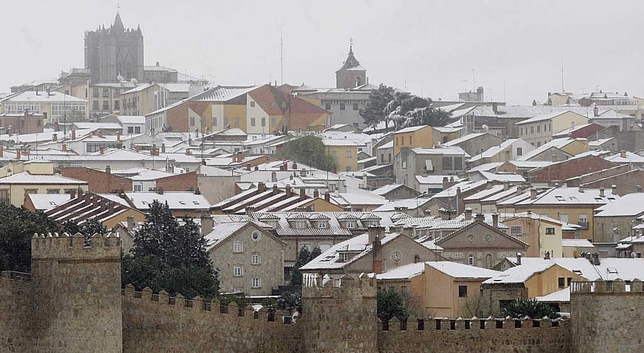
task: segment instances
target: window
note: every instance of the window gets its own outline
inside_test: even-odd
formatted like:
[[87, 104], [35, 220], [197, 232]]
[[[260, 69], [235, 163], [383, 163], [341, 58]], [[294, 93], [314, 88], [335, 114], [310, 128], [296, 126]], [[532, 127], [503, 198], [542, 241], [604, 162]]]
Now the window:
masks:
[[530, 133], [533, 134], [534, 132], [534, 126], [531, 126], [530, 129]]
[[473, 255], [469, 255], [467, 259], [467, 264], [470, 265], [474, 265], [474, 257]]
[[239, 253], [243, 252], [243, 243], [240, 241], [235, 241], [233, 246], [233, 250], [235, 253]]
[[99, 89], [97, 88], [93, 88], [93, 90], [92, 97], [96, 98], [99, 97]]
[[134, 132], [134, 128], [130, 126], [130, 127], [127, 128], [127, 133], [129, 134], [133, 134]]
[[516, 151], [516, 155], [518, 156], [522, 156], [523, 155], [522, 150], [522, 148], [521, 147], [517, 147]]
[[10, 202], [9, 195], [9, 190], [0, 190], [0, 203], [8, 203]]
[[115, 100], [114, 103], [114, 109], [116, 110], [120, 110], [120, 102], [119, 100]]
[[585, 214], [580, 214], [579, 216], [579, 220], [578, 224], [583, 227], [588, 227], [588, 222], [587, 215]]
[[402, 168], [405, 169], [407, 168], [407, 162], [406, 161], [402, 161]]
[[540, 133], [541, 132], [541, 128], [539, 124], [537, 127], [537, 133]]
[[395, 140], [395, 145], [396, 145], [400, 144], [398, 142], [398, 137], [396, 137]]
[[331, 104], [329, 103], [325, 103], [325, 110], [331, 110]]
[[460, 157], [454, 157], [453, 162], [453, 166], [454, 170], [462, 170], [462, 158]]
[[134, 129], [136, 134], [142, 133], [141, 132], [141, 127], [135, 127], [135, 129]]
[[142, 185], [135, 185], [137, 184], [133, 185], [133, 188], [134, 192], [141, 192], [142, 190]]
[[236, 277], [239, 277], [243, 276], [243, 267], [241, 266], [234, 266], [233, 271], [234, 273], [232, 274]]
[[109, 101], [105, 100], [103, 100], [102, 105], [102, 110], [104, 111], [108, 111], [109, 109]]
[[546, 230], [546, 235], [554, 235], [555, 233], [555, 228], [551, 227], [547, 227]]
[[358, 107], [358, 103], [353, 103], [353, 110], [358, 110], [359, 108]]
[[251, 118], [251, 126], [253, 126], [253, 128], [256, 124], [256, 118]]
[[261, 263], [260, 259], [260, 255], [257, 253], [253, 253], [251, 257], [251, 264], [254, 265], [259, 265]]
[[266, 126], [266, 119], [267, 118], [263, 117], [261, 119], [261, 126], [264, 127]]
[[47, 189], [47, 194], [60, 194], [60, 189]]
[[345, 103], [340, 103], [340, 110], [345, 110]]
[[443, 170], [453, 170], [453, 168], [452, 157], [442, 157], [442, 164]]
[[190, 117], [190, 126], [192, 126], [190, 127], [195, 126], [195, 119], [194, 117]]
[[515, 236], [522, 236], [523, 234], [523, 227], [521, 226], [510, 226], [510, 235]]
[[251, 239], [256, 242], [260, 240], [261, 236], [262, 235], [258, 232], [256, 231], [251, 234]]
[[569, 222], [569, 218], [568, 214], [560, 214], [559, 217], [560, 221], [568, 223]]
[[258, 277], [254, 277], [252, 280], [252, 288], [260, 288], [261, 286], [261, 279]]
[[354, 221], [350, 221], [346, 222], [346, 228], [347, 228], [351, 229], [356, 227], [356, 225]]
[[351, 158], [352, 156], [352, 151], [350, 150], [345, 150], [345, 157], [347, 158]]
[[250, 107], [255, 107], [255, 102], [250, 101], [252, 102], [250, 102]]
[[352, 171], [352, 167], [350, 166], [346, 166], [346, 170], [347, 172], [351, 172]]
[[319, 221], [318, 224], [318, 228], [323, 229], [329, 228], [328, 227], [328, 223], [325, 221]]
[[566, 278], [560, 277], [558, 279], [558, 288], [561, 289], [565, 288], [565, 279]]
[[348, 261], [349, 257], [347, 253], [340, 253], [339, 255], [339, 259], [341, 262], [345, 262]]
[[109, 89], [107, 88], [103, 88], [102, 95], [102, 97], [106, 98], [109, 97]]
[[541, 146], [541, 142], [537, 142], [536, 146], [539, 147]]
[[467, 297], [467, 286], [463, 285], [459, 285], [458, 289], [458, 293], [459, 297]]

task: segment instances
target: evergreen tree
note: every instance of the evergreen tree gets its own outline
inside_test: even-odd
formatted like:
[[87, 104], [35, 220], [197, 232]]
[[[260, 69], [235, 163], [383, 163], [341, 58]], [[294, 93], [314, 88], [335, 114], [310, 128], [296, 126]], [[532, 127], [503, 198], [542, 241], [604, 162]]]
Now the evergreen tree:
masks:
[[41, 234], [61, 232], [60, 227], [41, 212], [32, 212], [24, 208], [18, 208], [12, 205], [4, 203], [0, 203], [0, 271], [8, 270], [22, 272], [30, 272], [31, 260], [31, 240], [35, 232]]
[[207, 242], [201, 234], [198, 226], [190, 217], [184, 217], [181, 223], [173, 216], [168, 206], [155, 201], [150, 207], [146, 220], [134, 236], [134, 246], [130, 254], [124, 256], [122, 267], [123, 271], [122, 279], [123, 284], [131, 283], [139, 290], [147, 286], [156, 292], [163, 289], [173, 295], [179, 293], [188, 298], [199, 295], [205, 298], [211, 298], [217, 295], [219, 283], [218, 278], [218, 271], [213, 268], [206, 249]]
[[90, 243], [91, 237], [97, 234], [104, 235], [108, 233], [108, 229], [104, 226], [95, 218], [92, 218], [85, 221], [79, 225], [79, 224], [71, 220], [64, 222], [62, 226], [64, 232], [73, 235], [79, 233], [85, 236], [87, 242]]
[[383, 321], [388, 321], [394, 317], [396, 317], [400, 320], [405, 320], [409, 315], [407, 309], [406, 311], [404, 300], [401, 294], [400, 294], [394, 290], [385, 289], [377, 291], [377, 316]]
[[394, 99], [394, 89], [381, 83], [377, 89], [371, 91], [368, 101], [364, 109], [359, 111], [360, 116], [362, 117], [365, 124], [370, 125], [376, 125], [386, 119], [385, 109], [388, 103]]
[[301, 285], [303, 278], [300, 268], [302, 267], [321, 254], [321, 250], [319, 247], [315, 247], [311, 253], [306, 247], [302, 247], [299, 253], [291, 275], [291, 284], [296, 285]]
[[280, 158], [287, 159], [319, 169], [329, 171], [333, 170], [337, 165], [336, 160], [331, 156], [327, 155], [325, 146], [320, 137], [310, 135], [305, 136], [294, 139], [285, 144], [281, 152], [278, 154]]
[[538, 301], [535, 299], [516, 299], [509, 303], [507, 306], [502, 309], [502, 314], [505, 318], [508, 316], [515, 319], [522, 319], [527, 316], [534, 319], [541, 319], [545, 317], [552, 319], [558, 318], [560, 315], [548, 304]]

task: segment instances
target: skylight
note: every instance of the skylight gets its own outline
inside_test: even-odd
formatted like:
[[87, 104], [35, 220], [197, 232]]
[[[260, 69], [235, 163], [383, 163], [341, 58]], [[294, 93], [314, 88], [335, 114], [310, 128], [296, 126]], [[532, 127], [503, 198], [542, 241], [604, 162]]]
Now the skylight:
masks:
[[562, 196], [555, 196], [555, 198], [559, 201], [563, 201], [561, 202], [565, 201], [565, 198]]

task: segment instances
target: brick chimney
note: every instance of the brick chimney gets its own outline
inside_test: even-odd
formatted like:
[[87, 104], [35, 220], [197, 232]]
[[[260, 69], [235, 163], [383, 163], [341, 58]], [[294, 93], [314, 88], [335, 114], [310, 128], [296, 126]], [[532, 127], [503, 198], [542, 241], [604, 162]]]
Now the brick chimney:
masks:
[[117, 141], [121, 141], [121, 133], [119, 130], [117, 133]]
[[296, 162], [293, 162], [292, 164], [292, 168], [295, 170], [299, 169], [298, 168], [298, 166]]
[[52, 142], [57, 142], [58, 140], [57, 134], [55, 133], [53, 133], [52, 136]]
[[208, 215], [202, 215], [201, 218], [201, 234], [204, 236], [212, 232], [214, 227], [214, 219], [212, 216]]
[[499, 227], [499, 218], [498, 214], [494, 213], [492, 216], [493, 225], [492, 223], [492, 225], [493, 227], [498, 229]]
[[245, 214], [248, 216], [250, 216], [254, 211], [255, 213], [255, 207], [251, 206], [247, 206], [245, 210]]
[[76, 134], [75, 130], [72, 130], [71, 135], [71, 140], [76, 140]]
[[291, 197], [292, 193], [291, 187], [290, 184], [287, 184], [285, 189], [286, 197]]
[[76, 190], [72, 190], [68, 193], [70, 194], [70, 199], [72, 199], [76, 198]]
[[262, 192], [266, 191], [266, 186], [263, 182], [259, 182], [258, 185], [258, 192], [262, 193]]
[[[380, 235], [380, 231], [376, 229], [373, 234], [370, 229], [369, 237], [371, 241], [371, 239], [372, 233], [375, 237], [371, 243], [372, 245], [372, 252], [373, 270], [376, 274], [380, 274], [383, 272], [382, 259], [382, 247]], [[378, 228], [380, 227], [375, 227]]]
[[625, 150], [621, 150], [620, 153], [620, 158], [626, 158], [626, 152]]
[[318, 189], [314, 190], [313, 197], [315, 198], [319, 198], [320, 195], [318, 190], [316, 190]]
[[271, 174], [271, 181], [275, 183], [276, 181], [277, 183], [277, 175], [276, 171], [272, 171]]
[[533, 188], [531, 188], [530, 191], [530, 199], [533, 200], [537, 198], [537, 189]]
[[599, 196], [603, 198], [604, 196], [605, 198], [605, 191], [603, 187], [600, 187], [599, 192]]
[[611, 187], [611, 193], [614, 195], [618, 193], [616, 193], [617, 189], [617, 186], [613, 184]]
[[16, 159], [19, 160], [21, 159], [21, 151], [19, 148], [16, 152]]
[[3, 157], [4, 155], [4, 147], [2, 146], [0, 146], [0, 157]]
[[249, 171], [250, 171], [252, 170], [251, 163], [247, 163], [246, 165], [246, 169]]
[[277, 195], [279, 192], [277, 184], [273, 184], [272, 189], [272, 195]]
[[163, 188], [157, 188], [156, 192], [158, 193], [156, 194], [163, 195], [164, 193], [164, 192]]
[[306, 199], [306, 190], [303, 188], [301, 188], [300, 191], [300, 199], [302, 200]]
[[100, 151], [99, 149], [100, 153], [100, 155], [103, 155], [104, 153], [104, 149], [105, 151], [104, 147], [100, 147]]
[[516, 265], [521, 265], [522, 263], [522, 254], [521, 252], [517, 252], [516, 255]]
[[324, 197], [325, 201], [330, 202], [330, 194], [327, 190], [327, 192], [325, 192]]
[[188, 156], [192, 154], [191, 150], [190, 149], [186, 149], [185, 155], [189, 155]]
[[473, 211], [472, 208], [468, 207], [467, 207], [464, 212], [464, 216], [466, 221], [470, 221], [472, 219], [472, 215]]
[[135, 223], [134, 217], [130, 216], [129, 216], [126, 218], [127, 222], [127, 230], [131, 232], [133, 231]]

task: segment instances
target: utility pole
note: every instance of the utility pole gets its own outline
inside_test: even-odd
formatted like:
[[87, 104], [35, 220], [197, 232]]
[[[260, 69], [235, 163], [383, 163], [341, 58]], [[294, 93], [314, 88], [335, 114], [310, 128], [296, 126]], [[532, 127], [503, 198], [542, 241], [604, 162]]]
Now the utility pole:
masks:
[[284, 59], [283, 52], [283, 48], [284, 44], [283, 39], [283, 28], [285, 25], [285, 21], [281, 24], [276, 25], [280, 28], [280, 72], [281, 84], [284, 84], [283, 60]]

